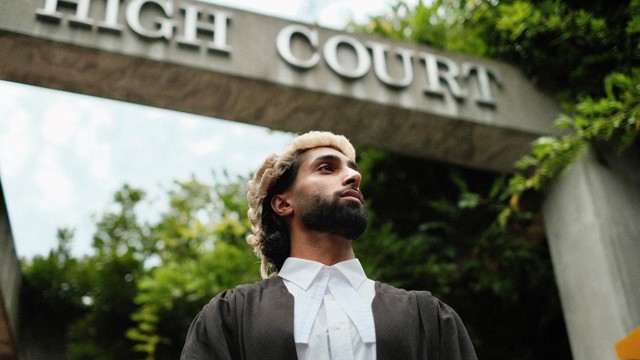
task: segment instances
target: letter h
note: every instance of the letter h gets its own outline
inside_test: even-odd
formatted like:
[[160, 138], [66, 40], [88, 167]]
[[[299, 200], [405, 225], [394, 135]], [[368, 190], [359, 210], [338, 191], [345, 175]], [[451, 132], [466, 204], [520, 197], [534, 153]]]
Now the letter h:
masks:
[[91, 28], [95, 22], [93, 19], [89, 18], [90, 0], [46, 0], [44, 7], [36, 10], [36, 15], [39, 19], [55, 23], [59, 23], [63, 17], [63, 13], [59, 12], [58, 9], [60, 3], [74, 5], [76, 9], [76, 12], [74, 16], [69, 17], [69, 24], [81, 27]]

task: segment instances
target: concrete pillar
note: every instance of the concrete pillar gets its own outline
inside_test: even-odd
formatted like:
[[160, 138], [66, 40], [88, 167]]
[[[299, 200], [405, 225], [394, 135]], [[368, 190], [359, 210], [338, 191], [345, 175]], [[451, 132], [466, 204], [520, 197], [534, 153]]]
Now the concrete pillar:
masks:
[[559, 178], [552, 184], [543, 208], [552, 259], [574, 360], [599, 360], [616, 359], [614, 344], [640, 325], [640, 151], [636, 148], [622, 157], [601, 154], [591, 150], [572, 166], [566, 175]]
[[0, 182], [0, 359], [12, 359], [16, 358], [17, 346], [17, 335], [19, 308], [19, 295], [21, 287], [21, 274], [20, 265], [17, 259], [10, 227], [8, 215], [1, 184]]

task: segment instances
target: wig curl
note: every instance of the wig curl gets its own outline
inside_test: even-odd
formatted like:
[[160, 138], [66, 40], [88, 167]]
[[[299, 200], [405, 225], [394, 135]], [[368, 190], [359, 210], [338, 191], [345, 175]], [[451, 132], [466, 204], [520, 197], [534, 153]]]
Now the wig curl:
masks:
[[[296, 156], [310, 149], [320, 147], [330, 147], [336, 149], [355, 162], [355, 149], [346, 137], [329, 132], [311, 131], [295, 138], [281, 154], [270, 154], [258, 168], [253, 177], [248, 183], [247, 197], [249, 204], [248, 217], [252, 224], [251, 229], [253, 233], [247, 237], [247, 243], [253, 247], [254, 251], [261, 260], [260, 271], [262, 278], [269, 278], [269, 269], [276, 266], [271, 260], [264, 253], [266, 235], [263, 223], [263, 202], [276, 182], [291, 166]], [[272, 275], [278, 274], [275, 270]]]

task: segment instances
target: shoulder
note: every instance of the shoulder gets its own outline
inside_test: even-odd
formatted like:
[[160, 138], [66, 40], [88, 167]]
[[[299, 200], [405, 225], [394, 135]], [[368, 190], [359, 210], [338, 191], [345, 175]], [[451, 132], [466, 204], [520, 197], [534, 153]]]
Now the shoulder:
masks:
[[429, 291], [423, 291], [407, 290], [393, 286], [392, 285], [380, 282], [375, 283], [376, 294], [385, 295], [397, 296], [402, 297], [414, 297], [424, 299], [435, 299]]
[[396, 305], [405, 302], [417, 307], [417, 313], [426, 338], [427, 346], [431, 358], [442, 358], [460, 360], [473, 360], [477, 359], [474, 349], [465, 327], [462, 321], [454, 309], [427, 291], [411, 291], [397, 288], [390, 285], [377, 282], [376, 287], [376, 296], [380, 295], [386, 303]]
[[245, 284], [239, 285], [232, 289], [224, 290], [210, 300], [208, 304], [203, 307], [205, 311], [209, 308], [214, 308], [221, 305], [226, 306], [232, 306], [240, 302], [249, 301], [252, 299], [260, 299], [265, 292], [267, 292], [287, 290], [281, 278], [273, 277], [251, 284]]
[[207, 306], [221, 301], [226, 302], [235, 301], [242, 298], [252, 297], [265, 291], [274, 290], [282, 288], [286, 289], [281, 278], [276, 277], [270, 278], [251, 284], [241, 284], [232, 289], [225, 290], [221, 292], [213, 298], [211, 300]]
[[426, 291], [419, 291], [407, 290], [384, 283], [375, 282], [375, 295], [373, 303], [373, 307], [380, 309], [384, 312], [398, 312], [415, 314], [420, 313], [423, 315], [430, 314], [438, 308], [435, 305], [439, 301], [432, 296], [430, 292]]
[[427, 291], [407, 290], [384, 283], [376, 282], [376, 295], [388, 302], [397, 303], [406, 302], [417, 306], [424, 321], [425, 320], [440, 322], [448, 322], [457, 320], [458, 316], [454, 310], [448, 305]]

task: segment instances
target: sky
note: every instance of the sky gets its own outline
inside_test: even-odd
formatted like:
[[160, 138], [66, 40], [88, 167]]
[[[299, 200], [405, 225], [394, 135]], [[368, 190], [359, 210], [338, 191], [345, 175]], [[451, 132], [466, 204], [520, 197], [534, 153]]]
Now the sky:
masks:
[[[247, 175], [257, 167], [267, 154], [281, 151], [292, 138], [292, 134], [234, 122], [14, 83], [0, 81], [0, 179], [5, 195], [13, 237], [18, 257], [28, 259], [38, 255], [45, 255], [57, 245], [56, 233], [59, 228], [68, 228], [76, 230], [71, 252], [77, 256], [90, 253], [95, 220], [109, 209], [114, 192], [124, 184], [142, 188], [149, 193], [145, 211], [150, 215], [161, 212], [164, 195], [174, 182], [194, 177], [209, 184], [215, 179], [212, 173], [228, 172], [231, 176]], [[388, 0], [289, 0], [275, 1], [253, 0], [211, 1], [211, 2], [253, 12], [340, 29], [351, 19], [362, 23], [371, 15], [381, 14], [390, 6]]]

